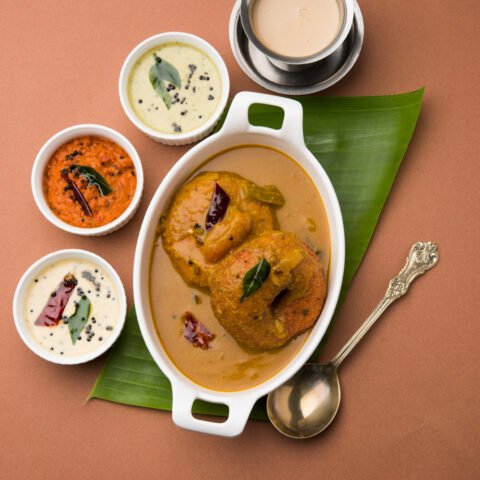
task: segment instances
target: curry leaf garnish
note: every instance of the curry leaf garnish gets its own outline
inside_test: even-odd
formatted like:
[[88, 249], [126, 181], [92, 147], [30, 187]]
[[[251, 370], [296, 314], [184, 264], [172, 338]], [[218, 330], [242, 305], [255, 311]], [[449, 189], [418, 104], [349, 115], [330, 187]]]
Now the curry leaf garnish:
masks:
[[72, 342], [75, 345], [76, 342], [88, 321], [91, 309], [91, 303], [87, 296], [83, 295], [75, 306], [75, 310], [73, 314], [68, 318], [67, 322]]
[[108, 195], [113, 191], [104, 177], [94, 169], [88, 166], [74, 164], [70, 167], [73, 172], [76, 172], [86, 179], [89, 185], [95, 186], [102, 197]]
[[155, 60], [154, 65], [152, 65], [149, 71], [149, 79], [152, 86], [156, 92], [160, 95], [168, 109], [170, 109], [172, 102], [172, 98], [168, 92], [164, 82], [175, 85], [177, 88], [181, 88], [181, 81], [180, 76], [176, 68], [171, 64], [154, 53], [153, 55]]
[[245, 299], [255, 293], [263, 284], [267, 279], [269, 275], [271, 270], [271, 265], [264, 257], [260, 262], [247, 272], [243, 280], [243, 293], [240, 302], [243, 303]]
[[170, 109], [172, 101], [170, 94], [166, 90], [163, 81], [158, 79], [155, 67], [155, 65], [151, 67], [149, 74], [149, 78], [152, 86], [155, 90], [160, 96], [166, 105], [167, 109]]

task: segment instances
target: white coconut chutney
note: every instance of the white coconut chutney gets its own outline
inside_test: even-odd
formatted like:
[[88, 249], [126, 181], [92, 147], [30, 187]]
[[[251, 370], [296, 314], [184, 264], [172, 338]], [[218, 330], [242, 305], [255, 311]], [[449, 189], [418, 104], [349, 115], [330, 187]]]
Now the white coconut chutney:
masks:
[[[132, 108], [139, 120], [149, 127], [161, 133], [178, 134], [192, 131], [204, 125], [216, 111], [219, 105], [222, 88], [221, 77], [216, 66], [206, 53], [195, 47], [179, 42], [170, 42], [161, 44], [142, 55], [134, 65], [129, 75], [128, 88], [128, 97]], [[165, 90], [164, 94], [170, 98], [166, 101], [152, 84], [150, 73], [152, 68], [155, 64], [157, 58], [167, 62], [177, 70], [182, 85], [176, 86], [167, 79], [160, 79]]]
[[[49, 353], [61, 356], [80, 356], [95, 350], [112, 335], [119, 320], [120, 306], [120, 300], [116, 286], [107, 272], [96, 264], [86, 260], [73, 258], [54, 263], [41, 271], [32, 281], [27, 291], [24, 309], [24, 317], [31, 335], [38, 344]], [[45, 310], [47, 303], [61, 295], [59, 288], [66, 276], [73, 276], [76, 283], [70, 295], [62, 295], [66, 301], [65, 307], [57, 324], [50, 326], [39, 326], [37, 321]], [[85, 302], [85, 297], [91, 302], [88, 314], [74, 344], [69, 328], [69, 320], [75, 312], [76, 308], [83, 296]]]

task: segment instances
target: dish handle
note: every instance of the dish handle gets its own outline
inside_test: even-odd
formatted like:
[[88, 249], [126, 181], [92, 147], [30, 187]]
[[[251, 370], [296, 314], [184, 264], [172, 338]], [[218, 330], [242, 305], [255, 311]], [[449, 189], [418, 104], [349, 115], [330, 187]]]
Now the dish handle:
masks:
[[[303, 124], [303, 108], [300, 102], [287, 98], [273, 95], [251, 92], [240, 92], [234, 98], [231, 104], [223, 125], [221, 129], [221, 133], [255, 133], [271, 135], [293, 142], [297, 144], [301, 141], [304, 145]], [[255, 104], [261, 104], [275, 106], [281, 108], [284, 112], [284, 118], [283, 123], [280, 129], [274, 129], [269, 127], [252, 125], [249, 121], [249, 108]]]
[[[218, 399], [200, 393], [188, 386], [183, 384], [178, 383], [172, 386], [173, 401], [172, 404], [172, 418], [175, 424], [179, 427], [203, 433], [228, 437], [235, 437], [242, 433], [248, 420], [250, 413], [257, 398], [245, 396], [229, 397], [227, 392], [225, 397]], [[229, 410], [227, 419], [221, 423], [204, 420], [199, 419], [193, 416], [192, 411], [193, 402], [197, 399], [215, 403], [221, 403], [227, 405]]]

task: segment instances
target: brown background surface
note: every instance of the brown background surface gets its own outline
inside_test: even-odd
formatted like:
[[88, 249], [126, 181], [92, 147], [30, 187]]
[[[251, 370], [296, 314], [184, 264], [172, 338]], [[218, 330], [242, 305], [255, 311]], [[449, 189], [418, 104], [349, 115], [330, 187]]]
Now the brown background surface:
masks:
[[[342, 368], [343, 402], [337, 421], [328, 431], [311, 441], [297, 443], [280, 437], [268, 423], [249, 423], [243, 435], [231, 441], [176, 429], [167, 413], [95, 401], [83, 404], [104, 360], [72, 368], [49, 364], [29, 352], [16, 334], [11, 316], [11, 302], [17, 279], [34, 260], [58, 248], [75, 247], [90, 249], [106, 257], [120, 273], [131, 299], [131, 279], [134, 245], [144, 211], [160, 180], [187, 148], [163, 147], [146, 138], [129, 123], [119, 104], [116, 81], [123, 60], [133, 46], [150, 35], [167, 30], [189, 31], [208, 39], [224, 57], [231, 73], [232, 93], [259, 88], [242, 73], [233, 58], [228, 41], [227, 27], [232, 5], [231, 0], [123, 1], [103, 0], [51, 1], [1, 0], [0, 51], [1, 272], [0, 305], [4, 308], [0, 338], [0, 476], [5, 479], [190, 478], [232, 479], [241, 478], [340, 478], [371, 479], [408, 478], [467, 479], [480, 478], [479, 293], [478, 289], [479, 199], [478, 187], [479, 63], [478, 49], [480, 10], [478, 0], [442, 1], [362, 0], [367, 35], [360, 61], [347, 78], [328, 91], [328, 95], [358, 95], [399, 93], [426, 85], [426, 98], [419, 125], [364, 261], [353, 284], [324, 353], [326, 360], [345, 342], [383, 294], [387, 280], [398, 271], [411, 244], [423, 238], [438, 241], [441, 257], [438, 267], [416, 283], [407, 297], [394, 306]], [[33, 158], [43, 142], [58, 130], [81, 121], [107, 124], [130, 137], [143, 160], [146, 177], [145, 195], [141, 210], [125, 229], [101, 239], [82, 239], [59, 231], [45, 220], [34, 206], [29, 183]]]

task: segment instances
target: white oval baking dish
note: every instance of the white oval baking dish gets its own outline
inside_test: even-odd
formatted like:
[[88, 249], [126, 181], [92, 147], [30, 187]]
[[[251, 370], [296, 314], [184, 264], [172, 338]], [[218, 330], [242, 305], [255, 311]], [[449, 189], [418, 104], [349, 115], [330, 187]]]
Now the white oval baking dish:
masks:
[[[303, 134], [303, 111], [300, 103], [286, 98], [256, 93], [241, 92], [234, 98], [224, 124], [219, 132], [198, 144], [183, 156], [168, 173], [158, 188], [149, 206], [142, 224], [136, 248], [133, 283], [137, 316], [142, 335], [154, 360], [171, 382], [173, 395], [172, 418], [178, 426], [195, 431], [231, 437], [239, 435], [243, 430], [255, 401], [270, 392], [296, 373], [312, 354], [323, 337], [335, 310], [342, 284], [345, 256], [345, 241], [342, 215], [336, 194], [326, 172], [305, 145]], [[284, 152], [296, 160], [312, 179], [323, 200], [329, 222], [331, 242], [331, 262], [327, 298], [321, 314], [302, 348], [285, 368], [265, 382], [250, 389], [234, 392], [221, 392], [205, 388], [195, 383], [183, 374], [170, 359], [164, 350], [156, 332], [151, 312], [149, 296], [149, 267], [158, 221], [177, 189], [210, 157], [223, 150], [242, 144], [254, 144], [270, 146]], [[248, 120], [248, 111], [252, 104], [264, 104], [278, 106], [284, 110], [283, 126], [278, 130], [259, 126], [252, 126]], [[196, 399], [228, 405], [229, 417], [223, 424], [195, 418], [192, 414], [192, 405]]]

